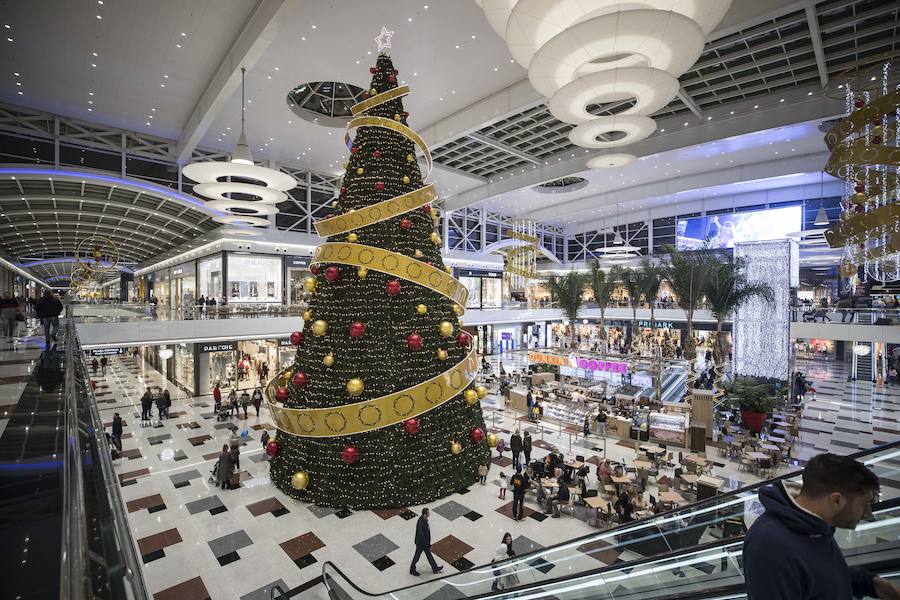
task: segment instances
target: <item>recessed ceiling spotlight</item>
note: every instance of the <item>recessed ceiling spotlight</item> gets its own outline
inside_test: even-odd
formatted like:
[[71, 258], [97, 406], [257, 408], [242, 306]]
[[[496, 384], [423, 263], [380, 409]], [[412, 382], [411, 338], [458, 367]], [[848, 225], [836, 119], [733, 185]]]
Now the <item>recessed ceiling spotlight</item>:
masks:
[[180, 34], [182, 37], [186, 37], [186, 33], [185, 32], [181, 32]]
[[759, 108], [759, 105], [753, 105], [755, 106], [752, 108], [757, 109]]
[[683, 122], [685, 123], [682, 125], [687, 126], [690, 124], [688, 122]]
[[710, 117], [709, 115], [707, 118], [708, 121], [712, 119], [711, 115]]
[[182, 47], [181, 44], [176, 44], [176, 47], [180, 49]]
[[97, 57], [98, 57], [98, 53], [96, 52], [92, 52], [92, 56]]
[[164, 88], [166, 87], [164, 83], [163, 85], [161, 82], [160, 87]]
[[7, 37], [7, 41], [9, 42], [13, 42], [14, 41], [13, 38], [9, 37]]
[[782, 98], [778, 101], [781, 103], [783, 103], [785, 100], [786, 99]]

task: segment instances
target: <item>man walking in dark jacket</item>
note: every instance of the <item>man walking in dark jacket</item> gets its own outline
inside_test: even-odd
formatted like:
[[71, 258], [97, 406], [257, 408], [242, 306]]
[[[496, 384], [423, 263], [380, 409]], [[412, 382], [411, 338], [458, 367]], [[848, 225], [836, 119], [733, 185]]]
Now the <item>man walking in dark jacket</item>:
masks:
[[45, 348], [49, 348], [51, 340], [57, 341], [56, 334], [59, 328], [59, 316], [63, 310], [63, 306], [59, 299], [54, 296], [48, 289], [36, 305], [36, 315], [42, 324], [44, 329], [45, 339]]
[[122, 448], [123, 423], [119, 413], [114, 413], [114, 417], [112, 421], [112, 433], [111, 437], [114, 445], [120, 453]]
[[517, 468], [520, 466], [519, 461], [520, 456], [523, 446], [522, 437], [517, 429], [510, 438], [510, 448], [512, 453], [513, 463], [513, 468]]
[[845, 600], [867, 596], [883, 599], [900, 599], [900, 587], [858, 568], [849, 568], [834, 537], [835, 528], [854, 529], [862, 518], [871, 516], [871, 504], [876, 501], [879, 490], [878, 478], [865, 466], [847, 457], [830, 454], [822, 454], [812, 458], [803, 471], [801, 490], [782, 481], [760, 488], [759, 498], [766, 512], [751, 525], [744, 542], [743, 555], [748, 600]]
[[523, 443], [522, 448], [524, 455], [524, 459], [526, 470], [530, 462], [531, 455], [532, 449], [532, 439], [530, 433], [526, 430], [523, 436]]
[[416, 569], [417, 563], [422, 553], [424, 553], [435, 574], [442, 571], [444, 567], [436, 564], [431, 552], [431, 540], [430, 527], [428, 521], [430, 513], [429, 508], [423, 508], [422, 513], [417, 522], [415, 538], [415, 544], [416, 550], [410, 568], [410, 575], [419, 576], [420, 574]]
[[512, 515], [514, 520], [518, 521], [523, 518], [523, 509], [525, 492], [528, 488], [529, 484], [528, 478], [521, 473], [521, 467], [515, 467], [515, 473], [510, 480], [510, 487], [512, 487], [513, 495]]

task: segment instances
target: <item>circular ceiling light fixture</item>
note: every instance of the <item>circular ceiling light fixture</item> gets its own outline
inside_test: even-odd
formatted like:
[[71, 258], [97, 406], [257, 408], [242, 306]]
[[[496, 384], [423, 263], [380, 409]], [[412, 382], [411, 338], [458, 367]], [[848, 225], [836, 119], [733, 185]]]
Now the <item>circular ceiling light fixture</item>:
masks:
[[552, 180], [532, 187], [535, 192], [546, 194], [554, 194], [569, 193], [586, 187], [589, 183], [587, 179], [579, 177], [565, 177], [560, 179]]
[[307, 121], [329, 127], [345, 127], [352, 117], [351, 107], [366, 98], [366, 90], [356, 85], [340, 82], [325, 81], [302, 83], [292, 89], [287, 95], [287, 102], [290, 109], [295, 115]]
[[160, 359], [165, 360], [171, 359], [174, 353], [172, 349], [167, 348], [163, 348], [158, 351], [158, 355]]
[[182, 171], [185, 176], [198, 183], [193, 190], [196, 194], [212, 199], [207, 204], [212, 210], [223, 211], [227, 214], [214, 216], [213, 220], [218, 223], [256, 227], [266, 227], [270, 225], [269, 220], [255, 215], [269, 216], [280, 212], [274, 205], [287, 199], [287, 191], [296, 187], [297, 182], [293, 177], [283, 172], [254, 165], [244, 128], [245, 114], [244, 98], [245, 90], [245, 69], [241, 67], [241, 134], [233, 156], [229, 162], [215, 161], [195, 163], [185, 166]]
[[[649, 137], [657, 127], [648, 116], [667, 106], [679, 92], [678, 78], [692, 66], [702, 53], [705, 37], [720, 21], [730, 8], [731, 0], [710, 1], [706, 0], [633, 0], [626, 2], [617, 0], [476, 0], [493, 28], [504, 38], [515, 60], [528, 69], [529, 79], [537, 91], [550, 99], [549, 110], [559, 121], [580, 126], [616, 116], [644, 117], [651, 123], [631, 121], [624, 137], [612, 140], [607, 133], [623, 133], [608, 120], [585, 130], [570, 132], [570, 142], [581, 147], [593, 148], [622, 146]], [[587, 111], [597, 103], [622, 103], [635, 98], [635, 104], [614, 115], [611, 107], [602, 115]]]
[[[599, 117], [575, 127], [569, 134], [570, 141], [575, 145], [586, 148], [607, 148], [620, 147], [645, 138], [654, 132], [657, 126], [654, 120], [646, 116], [630, 115], [616, 115]], [[619, 135], [613, 139], [607, 138]]]
[[638, 158], [634, 155], [626, 153], [612, 153], [594, 157], [587, 162], [587, 166], [592, 169], [596, 169], [617, 168], [625, 166], [634, 162]]

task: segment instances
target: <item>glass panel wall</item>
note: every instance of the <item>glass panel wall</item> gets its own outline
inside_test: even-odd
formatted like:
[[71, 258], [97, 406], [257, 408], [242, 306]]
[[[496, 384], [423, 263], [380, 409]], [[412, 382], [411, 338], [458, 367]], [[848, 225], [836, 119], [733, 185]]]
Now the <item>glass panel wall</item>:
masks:
[[198, 261], [197, 271], [199, 280], [197, 288], [198, 293], [206, 299], [215, 298], [217, 302], [221, 301], [223, 296], [222, 281], [222, 256], [213, 256]]
[[233, 303], [280, 303], [282, 294], [282, 258], [278, 256], [228, 254], [228, 302]]

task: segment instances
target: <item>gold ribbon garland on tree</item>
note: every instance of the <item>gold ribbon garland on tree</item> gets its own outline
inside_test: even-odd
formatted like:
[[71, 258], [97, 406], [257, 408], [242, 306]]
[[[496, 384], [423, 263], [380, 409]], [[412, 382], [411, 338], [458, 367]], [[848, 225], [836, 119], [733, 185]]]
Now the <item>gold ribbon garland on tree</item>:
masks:
[[[478, 365], [476, 348], [472, 344], [465, 358], [442, 373], [417, 385], [375, 399], [334, 407], [301, 409], [279, 406], [276, 399], [277, 388], [288, 385], [292, 375], [290, 368], [282, 371], [266, 386], [266, 400], [279, 430], [295, 436], [312, 438], [344, 436], [363, 433], [387, 427], [421, 415], [451, 400], [470, 386], [477, 375]], [[455, 303], [454, 310], [458, 315], [463, 315], [469, 292], [460, 281], [443, 271], [426, 263], [396, 252], [348, 241], [344, 242], [326, 242], [316, 248], [312, 261], [346, 264], [382, 272], [416, 284], [443, 295]], [[315, 225], [318, 234], [323, 237], [341, 234], [383, 221], [426, 205], [437, 197], [434, 185], [430, 184], [413, 191], [355, 211], [318, 221]], [[344, 138], [348, 148], [352, 148], [351, 130], [363, 126], [380, 127], [397, 132], [411, 140], [423, 153], [427, 166], [426, 180], [434, 166], [430, 151], [422, 138], [410, 128], [395, 120], [371, 116], [362, 116], [351, 119]], [[402, 86], [374, 96], [350, 108], [354, 115], [409, 93], [409, 86]]]

